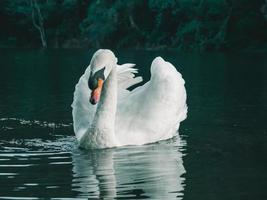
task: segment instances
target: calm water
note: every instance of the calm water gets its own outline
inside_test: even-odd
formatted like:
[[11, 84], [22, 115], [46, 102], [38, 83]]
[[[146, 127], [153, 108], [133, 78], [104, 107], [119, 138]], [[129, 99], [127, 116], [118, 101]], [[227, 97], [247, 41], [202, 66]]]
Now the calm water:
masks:
[[149, 80], [149, 69], [151, 61], [155, 56], [160, 55], [174, 64], [183, 75], [186, 81], [189, 111], [187, 120], [182, 123], [180, 130], [180, 137], [154, 144], [102, 150], [87, 151], [78, 149], [72, 127], [71, 106], [73, 90], [76, 83], [88, 64], [93, 52], [88, 52], [77, 50], [50, 50], [46, 51], [32, 50], [0, 50], [0, 199], [58, 198], [121, 199], [185, 199], [196, 200], [255, 199], [267, 199], [267, 57], [263, 54], [183, 54], [176, 52], [116, 51], [120, 63], [129, 62], [136, 63], [145, 80]]

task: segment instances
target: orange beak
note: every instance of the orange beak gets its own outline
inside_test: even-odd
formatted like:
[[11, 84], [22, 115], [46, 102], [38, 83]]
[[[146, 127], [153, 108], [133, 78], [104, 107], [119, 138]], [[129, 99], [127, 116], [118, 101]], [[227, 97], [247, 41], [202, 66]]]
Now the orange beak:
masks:
[[98, 103], [99, 102], [102, 89], [104, 81], [102, 79], [98, 79], [98, 84], [96, 89], [92, 90], [91, 95], [90, 102], [94, 105]]

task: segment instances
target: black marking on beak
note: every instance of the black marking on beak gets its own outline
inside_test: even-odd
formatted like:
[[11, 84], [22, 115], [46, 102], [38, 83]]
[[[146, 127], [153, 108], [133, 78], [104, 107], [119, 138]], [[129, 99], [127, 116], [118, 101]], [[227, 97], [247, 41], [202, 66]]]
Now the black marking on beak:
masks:
[[92, 73], [92, 71], [88, 80], [88, 85], [91, 90], [93, 90], [97, 88], [98, 84], [98, 79], [106, 80], [105, 79], [104, 72], [105, 68], [105, 67], [95, 72], [93, 76]]

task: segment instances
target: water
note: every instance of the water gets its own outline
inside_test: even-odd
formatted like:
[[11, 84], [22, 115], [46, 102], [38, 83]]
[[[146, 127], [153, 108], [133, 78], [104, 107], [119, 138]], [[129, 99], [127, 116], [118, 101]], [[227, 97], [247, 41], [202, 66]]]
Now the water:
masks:
[[172, 51], [153, 52], [145, 51], [116, 51], [120, 63], [129, 62], [135, 62], [146, 82], [149, 78], [149, 67], [152, 60], [155, 56], [160, 55], [175, 64], [186, 80], [189, 110], [188, 117], [180, 126], [180, 137], [154, 144], [110, 149], [85, 151], [78, 148], [73, 131], [70, 105], [75, 84], [89, 63], [92, 51], [88, 52], [79, 50], [50, 50], [46, 51], [32, 50], [2, 50], [0, 52], [0, 163], [0, 199], [66, 198], [105, 199], [195, 199], [211, 200], [240, 199], [267, 199], [267, 155], [267, 57], [263, 54], [183, 54]]

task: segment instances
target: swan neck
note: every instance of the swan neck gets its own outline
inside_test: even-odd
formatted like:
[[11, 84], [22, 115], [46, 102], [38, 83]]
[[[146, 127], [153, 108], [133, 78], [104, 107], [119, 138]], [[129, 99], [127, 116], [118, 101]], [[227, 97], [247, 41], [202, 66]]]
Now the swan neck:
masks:
[[100, 115], [106, 114], [113, 115], [115, 120], [115, 115], [117, 103], [117, 72], [115, 68], [113, 69], [112, 69], [109, 75], [104, 83], [103, 90], [102, 89], [100, 100], [98, 104], [97, 109], [96, 117], [98, 117]]
[[115, 137], [115, 120], [117, 105], [117, 73], [116, 68], [113, 68], [110, 73], [104, 84], [101, 95], [100, 100], [98, 104], [93, 124], [95, 130], [93, 132], [95, 133], [97, 145], [99, 147], [112, 147], [117, 145]]

